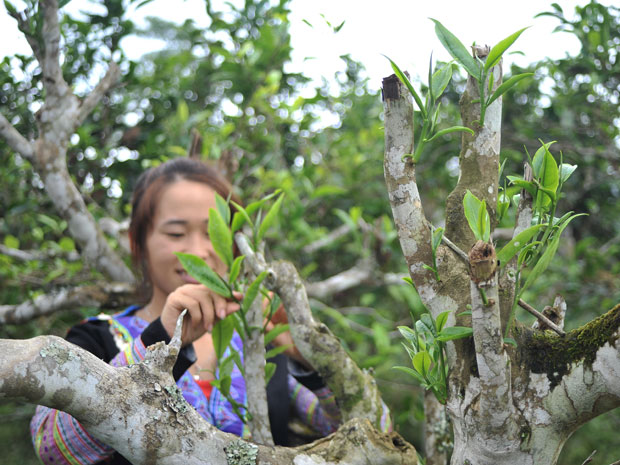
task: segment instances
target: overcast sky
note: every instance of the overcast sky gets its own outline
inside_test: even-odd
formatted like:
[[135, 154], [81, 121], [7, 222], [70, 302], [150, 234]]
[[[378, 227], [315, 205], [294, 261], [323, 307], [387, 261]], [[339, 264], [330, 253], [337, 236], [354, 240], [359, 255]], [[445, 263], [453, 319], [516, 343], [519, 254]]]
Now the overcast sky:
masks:
[[[440, 21], [466, 44], [477, 43], [494, 44], [522, 27], [529, 26], [513, 47], [525, 56], [511, 55], [505, 60], [525, 64], [547, 57], [558, 58], [568, 54], [576, 54], [579, 49], [577, 40], [567, 33], [551, 33], [558, 21], [547, 17], [533, 19], [536, 14], [550, 9], [551, 1], [523, 0], [516, 2], [501, 0], [429, 0], [425, 1], [407, 0], [291, 0], [291, 32], [294, 50], [290, 71], [300, 71], [316, 79], [333, 76], [334, 72], [344, 68], [339, 56], [348, 53], [366, 67], [372, 88], [379, 89], [382, 78], [392, 73], [389, 64], [382, 54], [387, 55], [414, 76], [426, 76], [430, 54], [441, 60], [448, 60], [448, 55], [436, 38], [431, 17]], [[149, 15], [159, 15], [178, 23], [192, 17], [198, 24], [208, 24], [203, 0], [155, 0], [130, 15], [135, 21]], [[29, 53], [28, 45], [17, 29], [14, 21], [0, 5], [0, 56], [16, 53]], [[132, 58], [161, 46], [157, 42], [134, 38], [125, 41], [122, 45]], [[573, 16], [575, 6], [585, 4], [587, 0], [557, 0], [569, 17]], [[88, 7], [88, 0], [72, 0], [67, 8], [75, 12]], [[337, 34], [328, 26], [327, 21], [333, 26], [346, 22]], [[11, 0], [17, 5], [24, 4], [17, 0]]]

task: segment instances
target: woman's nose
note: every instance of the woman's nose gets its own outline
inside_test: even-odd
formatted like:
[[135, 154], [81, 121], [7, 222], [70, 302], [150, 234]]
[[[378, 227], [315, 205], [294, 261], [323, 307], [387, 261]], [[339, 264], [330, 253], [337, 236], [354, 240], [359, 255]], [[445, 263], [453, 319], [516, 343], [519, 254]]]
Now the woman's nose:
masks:
[[211, 246], [210, 240], [208, 238], [205, 234], [193, 234], [189, 236], [188, 252], [201, 258], [204, 260], [207, 260]]

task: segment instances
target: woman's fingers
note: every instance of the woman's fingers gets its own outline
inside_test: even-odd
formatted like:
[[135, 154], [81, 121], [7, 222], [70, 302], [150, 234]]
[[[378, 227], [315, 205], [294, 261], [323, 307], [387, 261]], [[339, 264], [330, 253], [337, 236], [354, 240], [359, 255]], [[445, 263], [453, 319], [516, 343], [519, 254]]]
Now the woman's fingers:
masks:
[[[230, 301], [223, 297], [216, 294], [201, 284], [188, 284], [178, 288], [168, 296], [162, 315], [162, 323], [169, 334], [173, 333], [177, 317], [184, 309], [188, 309], [189, 323], [184, 325], [183, 342], [192, 342], [202, 335], [206, 331], [211, 332], [216, 319], [223, 319], [230, 314], [240, 309], [240, 305], [235, 301]], [[244, 296], [240, 293], [235, 291], [233, 295], [238, 301]]]

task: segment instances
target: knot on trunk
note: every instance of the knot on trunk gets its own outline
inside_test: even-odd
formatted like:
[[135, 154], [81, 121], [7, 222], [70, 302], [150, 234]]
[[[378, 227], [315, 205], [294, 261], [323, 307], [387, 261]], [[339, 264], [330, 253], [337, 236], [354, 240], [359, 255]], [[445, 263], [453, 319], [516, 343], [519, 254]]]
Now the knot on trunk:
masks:
[[479, 240], [473, 246], [469, 253], [470, 273], [471, 279], [476, 283], [485, 282], [492, 278], [497, 268], [497, 259], [494, 246], [490, 243]]

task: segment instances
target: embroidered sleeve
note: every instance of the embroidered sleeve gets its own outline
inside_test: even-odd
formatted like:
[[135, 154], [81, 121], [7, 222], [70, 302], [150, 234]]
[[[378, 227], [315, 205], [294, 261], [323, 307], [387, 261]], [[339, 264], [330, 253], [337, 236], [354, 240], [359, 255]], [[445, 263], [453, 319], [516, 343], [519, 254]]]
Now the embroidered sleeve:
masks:
[[[341, 416], [339, 409], [335, 401], [335, 397], [331, 390], [327, 387], [322, 387], [313, 391], [305, 387], [293, 377], [289, 375], [289, 390], [291, 402], [298, 417], [305, 423], [313, 428], [318, 432], [325, 436], [335, 431], [340, 424]], [[390, 412], [386, 404], [382, 400], [382, 410], [380, 422], [380, 427], [381, 431], [386, 432], [392, 431], [393, 427]]]
[[110, 360], [109, 364], [116, 367], [126, 366], [138, 363], [144, 359], [146, 354], [146, 348], [140, 337], [137, 337], [132, 343], [126, 344], [120, 348], [121, 350]]
[[323, 435], [328, 435], [338, 428], [340, 421], [340, 412], [335, 402], [335, 398], [329, 387], [323, 387], [313, 391], [305, 387], [292, 376], [288, 376], [290, 400], [297, 416], [304, 422]]
[[114, 450], [91, 436], [82, 427], [75, 418], [63, 412], [38, 405], [30, 424], [30, 430], [35, 452], [44, 465], [88, 465], [97, 463], [113, 455]]

